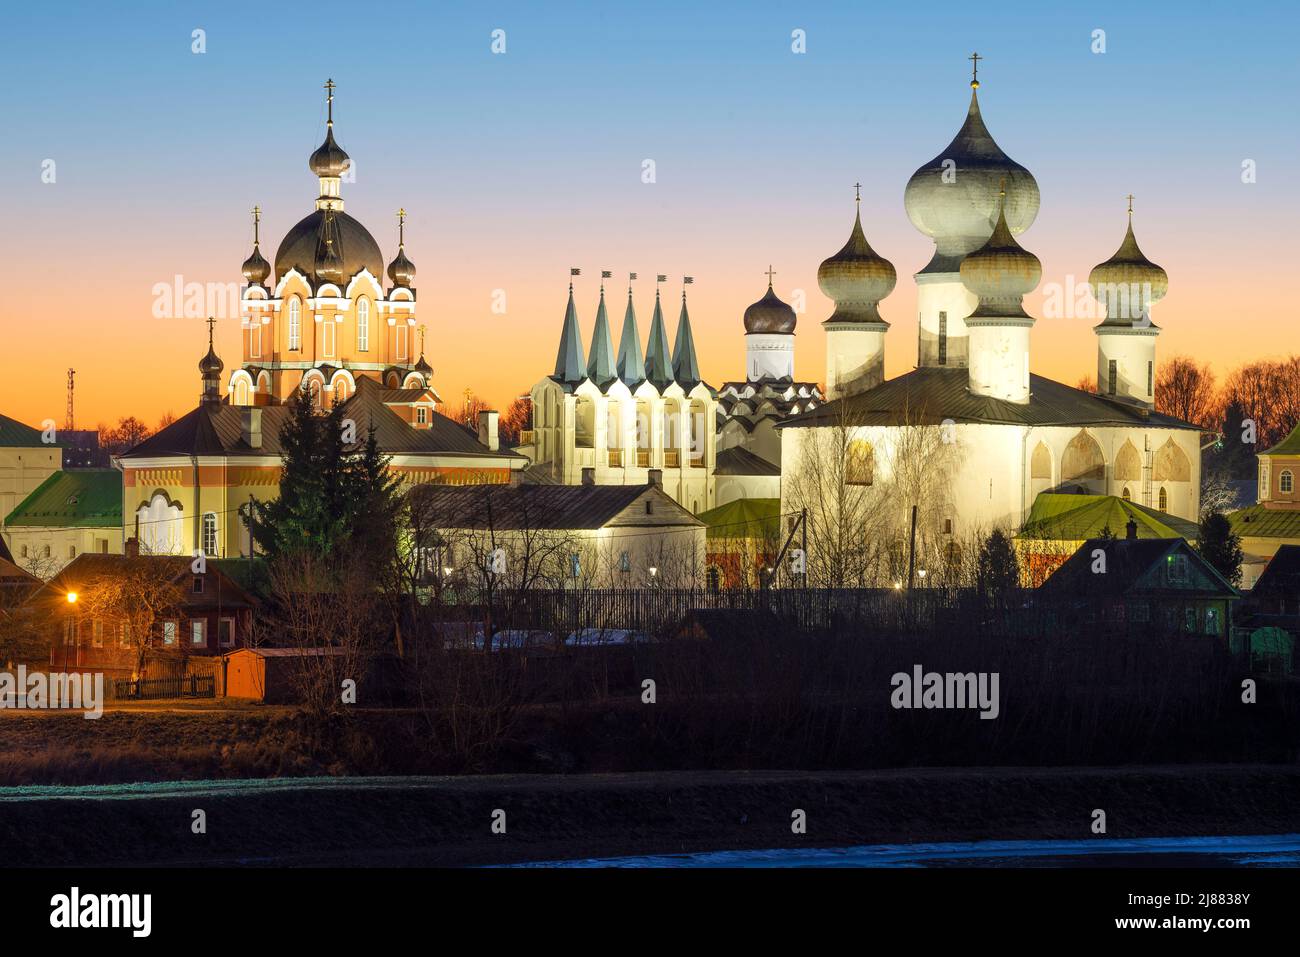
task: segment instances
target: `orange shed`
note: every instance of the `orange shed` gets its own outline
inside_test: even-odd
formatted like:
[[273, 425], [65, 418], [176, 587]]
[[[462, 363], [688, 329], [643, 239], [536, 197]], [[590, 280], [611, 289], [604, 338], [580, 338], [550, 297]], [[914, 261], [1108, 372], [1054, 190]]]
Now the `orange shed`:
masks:
[[346, 653], [342, 648], [239, 648], [223, 656], [225, 671], [225, 692], [228, 697], [249, 698], [267, 703], [291, 703], [296, 699], [295, 674], [305, 658]]

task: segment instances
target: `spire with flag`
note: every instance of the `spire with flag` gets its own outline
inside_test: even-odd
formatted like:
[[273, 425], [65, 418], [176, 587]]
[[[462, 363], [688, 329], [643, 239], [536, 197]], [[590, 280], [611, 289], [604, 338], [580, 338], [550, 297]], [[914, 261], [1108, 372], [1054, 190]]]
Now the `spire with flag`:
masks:
[[600, 288], [600, 296], [587, 367], [587, 376], [599, 387], [603, 389], [605, 385], [615, 379], [617, 374], [615, 356], [607, 316], [604, 292], [604, 279], [610, 278], [611, 272], [602, 271], [602, 282]]
[[574, 384], [581, 382], [586, 374], [581, 337], [574, 299], [572, 277], [580, 276], [580, 268], [571, 268], [568, 300], [553, 378], [562, 382]]
[[[656, 298], [645, 356], [645, 378], [660, 391], [673, 381], [669, 343], [664, 323], [658, 288], [656, 286]], [[657, 284], [667, 280], [665, 275], [657, 275]]]
[[672, 357], [673, 378], [685, 388], [689, 389], [701, 381], [696, 352], [688, 312], [685, 286], [693, 283], [693, 278], [688, 276], [683, 279], [682, 303], [677, 334]]
[[633, 303], [631, 282], [637, 279], [637, 273], [629, 273], [628, 299], [623, 323], [617, 361], [617, 372], [620, 379], [630, 388], [634, 388], [645, 380], [645, 363], [639, 339], [639, 332]]

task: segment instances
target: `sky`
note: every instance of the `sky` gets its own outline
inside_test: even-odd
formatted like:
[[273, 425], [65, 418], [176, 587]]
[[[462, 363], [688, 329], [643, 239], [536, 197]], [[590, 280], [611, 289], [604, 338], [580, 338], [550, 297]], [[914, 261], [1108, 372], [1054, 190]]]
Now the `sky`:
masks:
[[[1160, 355], [1189, 354], [1225, 373], [1237, 363], [1298, 351], [1297, 318], [1277, 309], [1279, 286], [1290, 279], [1300, 190], [1295, 4], [1263, 2], [1235, 8], [1195, 3], [481, 3], [46, 3], [9, 7], [0, 41], [0, 269], [0, 413], [34, 424], [64, 420], [66, 368], [77, 368], [77, 425], [185, 413], [197, 403], [207, 330], [202, 318], [155, 317], [158, 283], [235, 283], [251, 245], [250, 208], [263, 207], [263, 250], [269, 260], [287, 229], [312, 210], [317, 186], [306, 159], [324, 137], [324, 79], [336, 80], [336, 138], [355, 161], [355, 181], [342, 185], [347, 211], [369, 227], [388, 261], [396, 251], [396, 209], [407, 208], [407, 252], [418, 268], [418, 311], [437, 390], [454, 407], [467, 387], [501, 409], [553, 369], [572, 266], [580, 321], [589, 344], [601, 269], [613, 272], [611, 319], [617, 337], [630, 270], [643, 339], [649, 327], [655, 274], [664, 274], [669, 338], [675, 336], [682, 275], [691, 275], [690, 310], [702, 372], [712, 385], [744, 376], [743, 310], [764, 294], [769, 263], [782, 299], [805, 302], [796, 337], [796, 375], [824, 381], [824, 320], [833, 306], [817, 289], [816, 267], [849, 238], [855, 182], [861, 182], [863, 227], [875, 250], [897, 266], [899, 285], [885, 302], [887, 375], [904, 373], [916, 362], [915, 274], [934, 248], [908, 221], [901, 197], [910, 174], [949, 144], [968, 108], [971, 51], [980, 52], [981, 112], [1001, 148], [1036, 175], [1043, 199], [1036, 223], [1018, 239], [1043, 261], [1043, 286], [1029, 298], [1034, 371], [1071, 384], [1095, 371], [1095, 317], [1044, 317], [1043, 291], [1077, 285], [1121, 243], [1129, 192], [1142, 250], [1169, 272], [1169, 294], [1155, 309]], [[235, 313], [217, 323], [217, 348], [230, 370], [241, 358]], [[505, 53], [492, 53], [494, 30], [504, 30]], [[807, 52], [793, 52], [793, 31], [803, 30]], [[194, 30], [204, 30], [205, 52], [194, 53]], [[643, 182], [644, 161], [654, 160], [654, 183]]]

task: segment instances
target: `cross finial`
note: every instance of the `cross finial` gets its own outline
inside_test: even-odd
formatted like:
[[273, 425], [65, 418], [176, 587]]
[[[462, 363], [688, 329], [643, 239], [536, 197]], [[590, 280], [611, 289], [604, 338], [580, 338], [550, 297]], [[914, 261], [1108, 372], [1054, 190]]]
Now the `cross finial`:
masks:
[[328, 125], [332, 126], [332, 113], [333, 91], [337, 87], [331, 77], [324, 86], [327, 92]]
[[771, 265], [769, 265], [769, 269], [765, 272], [769, 279], [769, 288], [771, 288], [773, 284], [773, 278], [775, 273]]
[[860, 182], [855, 182], [854, 186], [855, 190], [855, 200], [860, 206], [860, 192], [861, 186]]
[[252, 211], [253, 212], [255, 232], [255, 248], [259, 243], [259, 236], [260, 230], [259, 228], [261, 211], [260, 206], [255, 206]]
[[1130, 222], [1132, 217], [1133, 211], [1133, 205], [1134, 195], [1130, 193], [1127, 195], [1128, 207], [1127, 211]]
[[978, 60], [983, 59], [977, 52], [973, 52], [969, 58], [972, 62], [972, 76], [971, 85], [972, 89], [978, 89], [979, 83], [977, 76], [978, 66]]
[[420, 338], [420, 355], [423, 356], [425, 351], [425, 334], [426, 328], [424, 324], [421, 324], [418, 329]]
[[407, 214], [404, 208], [400, 208], [397, 212], [397, 216], [399, 223], [399, 248], [404, 247], [404, 222]]
[[209, 341], [210, 351], [213, 347], [213, 341], [214, 327], [216, 321], [214, 317], [210, 316], [206, 321], [209, 326]]

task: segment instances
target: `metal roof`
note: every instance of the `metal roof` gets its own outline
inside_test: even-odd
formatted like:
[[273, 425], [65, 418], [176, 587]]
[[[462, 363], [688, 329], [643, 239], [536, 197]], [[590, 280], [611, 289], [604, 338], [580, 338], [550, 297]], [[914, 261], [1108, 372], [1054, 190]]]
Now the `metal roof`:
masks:
[[0, 447], [15, 447], [28, 448], [32, 447], [57, 446], [58, 443], [47, 443], [42, 440], [42, 432], [16, 420], [0, 414]]
[[780, 476], [781, 470], [779, 466], [742, 447], [734, 447], [717, 452], [714, 471], [716, 475]]
[[664, 511], [677, 517], [676, 525], [703, 526], [703, 522], [677, 503], [656, 485], [539, 485], [535, 484], [462, 486], [441, 484], [423, 484], [414, 487], [410, 493], [417, 508], [427, 509], [426, 522], [436, 527], [511, 530], [531, 529], [570, 530], [594, 530], [608, 525], [643, 496], [649, 494], [655, 501], [657, 523], [661, 525]]
[[866, 392], [832, 401], [778, 423], [778, 428], [820, 427], [839, 425], [930, 425], [944, 422], [1042, 426], [1136, 426], [1203, 431], [1199, 426], [1138, 406], [1113, 400], [1035, 375], [1030, 375], [1031, 399], [1024, 405], [970, 393], [967, 368], [922, 367], [890, 380]]
[[30, 493], [5, 519], [5, 525], [27, 527], [91, 527], [122, 528], [123, 490], [121, 471], [111, 469], [72, 469], [55, 472]]

